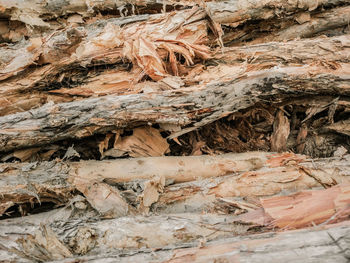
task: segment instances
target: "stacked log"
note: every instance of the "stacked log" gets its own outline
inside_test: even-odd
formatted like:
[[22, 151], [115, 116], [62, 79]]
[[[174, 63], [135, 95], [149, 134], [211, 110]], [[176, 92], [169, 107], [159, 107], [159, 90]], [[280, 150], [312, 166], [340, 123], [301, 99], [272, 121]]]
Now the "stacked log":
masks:
[[346, 0], [292, 1], [275, 0], [181, 1], [118, 1], [0, 0], [0, 257], [6, 262], [74, 262], [78, 261], [139, 262], [211, 262], [216, 261], [273, 262], [284, 257], [286, 261], [323, 262], [345, 262], [349, 259], [350, 171], [350, 118], [350, 2]]

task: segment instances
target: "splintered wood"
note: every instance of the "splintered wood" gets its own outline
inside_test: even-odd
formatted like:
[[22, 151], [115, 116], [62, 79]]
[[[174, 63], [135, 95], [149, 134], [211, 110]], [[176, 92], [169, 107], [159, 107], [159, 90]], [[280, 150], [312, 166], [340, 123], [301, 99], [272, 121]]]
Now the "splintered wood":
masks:
[[350, 209], [350, 59], [350, 0], [237, 0], [219, 1], [89, 0], [0, 0], [0, 261], [13, 262], [195, 262], [349, 262]]

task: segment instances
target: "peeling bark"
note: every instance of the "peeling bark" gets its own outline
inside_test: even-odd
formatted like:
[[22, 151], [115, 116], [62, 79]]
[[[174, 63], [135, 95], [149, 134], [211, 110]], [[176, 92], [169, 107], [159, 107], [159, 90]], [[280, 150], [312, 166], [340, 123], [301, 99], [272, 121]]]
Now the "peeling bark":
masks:
[[203, 248], [198, 248], [182, 249], [175, 252], [171, 259], [165, 262], [182, 262], [186, 261], [205, 262], [215, 259], [220, 260], [239, 260], [239, 262], [280, 262], [281, 258], [286, 261], [295, 262], [295, 261], [302, 262], [348, 262], [349, 254], [348, 248], [350, 243], [348, 238], [349, 232], [348, 222], [343, 226], [342, 224], [338, 227], [322, 230], [318, 229], [286, 232], [275, 234], [263, 234], [255, 237], [253, 236], [244, 240], [234, 239], [232, 243], [226, 241]]
[[[182, 0], [176, 1], [17, 0], [0, 0], [0, 162], [0, 200], [0, 259], [7, 262], [74, 262], [78, 261], [135, 262], [232, 262], [280, 262], [282, 257], [285, 261], [310, 262], [347, 262], [349, 258], [350, 168], [350, 118], [350, 5], [349, 0], [231, 0], [221, 2]], [[307, 228], [300, 231], [288, 231], [296, 228]]]
[[[102, 260], [122, 260], [136, 262], [143, 262], [149, 260], [176, 262], [192, 261], [205, 262], [210, 259], [241, 260], [245, 262], [260, 262], [267, 259], [279, 263], [281, 257], [304, 262], [312, 262], [316, 260], [323, 262], [335, 261], [340, 262], [347, 262], [349, 242], [349, 221], [333, 225], [328, 225], [296, 231], [288, 231], [280, 233], [268, 233], [256, 235], [236, 236], [247, 232], [250, 226], [235, 222], [235, 217], [231, 216], [205, 215], [179, 215], [125, 218], [101, 221], [70, 220], [66, 221], [46, 221], [45, 225], [39, 226], [38, 217], [32, 216], [27, 218], [19, 224], [18, 220], [3, 220], [0, 224], [0, 237], [3, 241], [1, 255], [3, 260], [20, 260], [24, 262], [32, 260], [46, 261], [51, 260], [59, 260], [56, 262], [71, 262], [68, 253], [76, 255], [77, 259]], [[55, 244], [59, 244], [61, 251], [53, 249]], [[8, 229], [13, 229], [9, 234]], [[63, 261], [63, 257], [69, 257]], [[249, 251], [245, 248], [249, 246]]]
[[[57, 103], [83, 99], [83, 97], [109, 95], [107, 94], [124, 95], [145, 92], [147, 87], [151, 87], [151, 91], [160, 91], [175, 88], [163, 82], [153, 83], [149, 82], [133, 83], [140, 72], [129, 72], [121, 66], [100, 72], [83, 74], [78, 71], [69, 71], [56, 75], [55, 67], [48, 65], [14, 78], [2, 83], [0, 90], [1, 95], [0, 102], [0, 115], [7, 115], [13, 113], [26, 111], [40, 106], [50, 101]], [[221, 63], [216, 67], [209, 69], [212, 74], [199, 71], [193, 76], [190, 71], [188, 76], [183, 77], [176, 89], [182, 88], [186, 85], [192, 85], [200, 82], [205, 83], [215, 80], [219, 74], [227, 78], [235, 76], [235, 72], [256, 71], [262, 69], [267, 69], [276, 66], [301, 65], [315, 63], [315, 61], [330, 61], [334, 63], [347, 63], [350, 41], [349, 35], [323, 39], [322, 44], [317, 40], [311, 40], [293, 41], [285, 43], [272, 43], [255, 45], [246, 47], [226, 48], [213, 54], [213, 61]], [[75, 80], [65, 88], [66, 83], [70, 79]], [[64, 88], [56, 88], [58, 84]], [[227, 64], [232, 65], [231, 69]]]
[[290, 1], [276, 0], [266, 0], [262, 1], [256, 0], [252, 1], [246, 0], [241, 1], [232, 1], [216, 3], [218, 2], [209, 2], [207, 5], [211, 13], [212, 18], [217, 22], [223, 24], [232, 24], [236, 26], [249, 20], [258, 20], [269, 19], [273, 17], [287, 15], [291, 13], [295, 13], [298, 11], [311, 11], [323, 6], [338, 5], [349, 2], [345, 0], [323, 0], [315, 2], [316, 1], [300, 1], [294, 0]]
[[205, 88], [194, 91], [190, 88], [162, 93], [119, 96], [110, 96], [54, 105], [48, 104], [37, 109], [22, 113], [0, 117], [0, 146], [3, 151], [51, 143], [68, 138], [82, 138], [98, 133], [105, 133], [120, 128], [130, 127], [147, 123], [170, 124], [186, 127], [179, 132], [173, 133], [169, 138], [174, 138], [242, 109], [252, 106], [262, 99], [276, 102], [293, 97], [323, 95], [349, 95], [350, 80], [348, 76], [349, 69], [347, 64], [340, 64], [340, 69], [331, 71], [313, 67], [272, 69], [258, 72], [247, 73], [238, 80], [237, 79], [216, 84], [209, 85]]
[[[317, 187], [329, 187], [337, 184], [349, 182], [348, 156], [329, 159], [309, 160], [304, 156], [289, 154], [251, 153], [243, 154], [231, 154], [219, 156], [179, 157], [155, 157], [108, 161], [90, 161], [75, 163], [66, 163], [44, 162], [40, 164], [5, 164], [1, 165], [2, 172], [0, 189], [2, 194], [2, 200], [1, 214], [15, 205], [23, 205], [29, 203], [52, 202], [58, 205], [67, 204], [74, 194], [79, 191], [85, 195], [93, 207], [106, 217], [120, 216], [131, 213], [142, 213], [142, 209], [135, 210], [129, 206], [139, 207], [138, 199], [142, 196], [144, 183], [156, 177], [165, 179], [164, 189], [152, 206], [152, 211], [169, 213], [180, 212], [220, 210], [227, 202], [218, 199], [228, 197], [248, 197], [255, 198]], [[93, 198], [98, 192], [101, 198]], [[135, 190], [139, 184], [142, 191]], [[215, 202], [222, 202], [222, 206], [216, 205]], [[193, 182], [179, 183], [193, 180]], [[158, 163], [164, 164], [162, 168]]]

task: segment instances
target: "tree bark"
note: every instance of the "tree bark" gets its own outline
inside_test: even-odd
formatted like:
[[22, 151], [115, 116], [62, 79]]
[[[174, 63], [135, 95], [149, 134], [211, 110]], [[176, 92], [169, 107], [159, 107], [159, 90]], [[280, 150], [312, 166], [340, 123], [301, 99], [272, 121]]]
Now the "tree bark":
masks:
[[210, 2], [206, 5], [210, 11], [213, 20], [221, 24], [233, 24], [236, 26], [249, 20], [264, 20], [279, 16], [286, 16], [291, 13], [296, 13], [299, 11], [312, 11], [322, 6], [326, 7], [334, 5], [339, 5], [349, 3], [345, 0], [324, 0], [315, 2], [311, 1], [306, 1], [302, 2], [296, 1], [268, 0], [261, 1], [257, 0], [251, 1], [245, 0], [243, 1], [232, 1], [216, 3], [218, 2]]
[[[107, 161], [93, 161], [65, 163], [45, 162], [38, 164], [33, 163], [25, 164], [1, 164], [2, 174], [0, 183], [1, 201], [1, 214], [17, 205], [34, 204], [50, 202], [60, 205], [67, 204], [71, 198], [79, 192], [86, 196], [94, 208], [98, 210], [107, 217], [118, 217], [125, 214], [134, 213], [143, 213], [144, 209], [140, 205], [141, 200], [154, 195], [146, 192], [145, 185], [149, 182], [155, 182], [156, 178], [165, 178], [162, 187], [155, 185], [156, 197], [148, 206], [154, 211], [167, 213], [209, 210], [219, 211], [227, 202], [219, 198], [234, 197], [243, 198], [247, 197], [256, 198], [273, 195], [283, 192], [301, 190], [316, 187], [322, 187], [327, 188], [337, 184], [349, 182], [349, 177], [348, 157], [327, 158], [316, 160], [308, 159], [303, 155], [285, 154], [261, 153], [232, 154], [219, 156], [179, 157], [154, 157]], [[116, 203], [125, 208], [123, 211], [115, 210]], [[107, 209], [106, 201], [111, 202]], [[158, 163], [163, 163], [163, 167], [159, 167]], [[134, 210], [130, 205], [138, 208]], [[100, 201], [96, 196], [102, 197]]]
[[257, 236], [263, 239], [257, 239], [253, 236], [243, 241], [236, 238], [232, 243], [226, 242], [202, 248], [184, 249], [176, 251], [174, 255], [166, 262], [183, 262], [189, 260], [197, 262], [206, 262], [213, 259], [224, 260], [238, 260], [241, 262], [280, 262], [281, 258], [286, 261], [295, 262], [295, 261], [302, 262], [348, 262], [349, 254], [349, 240], [345, 237], [349, 235], [349, 227], [340, 225], [339, 227], [331, 228], [324, 230], [311, 230], [294, 231], [275, 234], [271, 237], [268, 233]]
[[[178, 89], [188, 85], [193, 85], [200, 82], [205, 83], [215, 80], [219, 74], [225, 74], [225, 78], [235, 77], [235, 73], [226, 74], [230, 70], [228, 65], [231, 65], [233, 72], [257, 71], [261, 69], [267, 69], [276, 66], [301, 65], [313, 63], [316, 58], [325, 61], [347, 63], [350, 39], [348, 35], [338, 37], [326, 38], [320, 44], [317, 39], [313, 40], [292, 41], [285, 43], [277, 43], [273, 42], [245, 47], [225, 48], [213, 54], [212, 61], [218, 66], [208, 69], [214, 74], [198, 74], [194, 80], [191, 73], [176, 85], [170, 86], [163, 82], [153, 83], [149, 82], [141, 83], [133, 83], [139, 72], [129, 72], [121, 66], [93, 74], [78, 74], [74, 71], [66, 71], [60, 75], [55, 75], [57, 66], [48, 65], [27, 74], [23, 74], [4, 82], [0, 90], [1, 95], [0, 102], [0, 115], [4, 115], [31, 110], [51, 101], [56, 103], [80, 100], [86, 97], [112, 94], [117, 95], [125, 95], [143, 92], [148, 85], [155, 91], [167, 89]], [[77, 85], [73, 83], [69, 85], [69, 79], [74, 79], [75, 83], [83, 83]], [[65, 76], [61, 81], [60, 76]]]
[[[0, 117], [0, 146], [3, 152], [26, 147], [48, 144], [57, 141], [69, 138], [83, 138], [94, 134], [107, 132], [126, 127], [131, 128], [141, 124], [153, 123], [178, 125], [184, 127], [181, 131], [173, 133], [169, 138], [174, 138], [212, 122], [230, 114], [249, 107], [263, 100], [277, 103], [287, 99], [309, 96], [324, 95], [348, 96], [350, 83], [349, 74], [350, 70], [348, 64], [339, 64], [339, 69], [332, 71], [311, 66], [302, 68], [292, 67], [270, 69], [252, 73], [248, 72], [238, 80], [236, 79], [206, 86], [202, 88], [190, 88], [151, 94], [140, 94], [121, 96], [109, 96], [53, 105], [48, 104], [33, 110], [26, 112]], [[314, 74], [310, 74], [314, 69]]]
[[239, 260], [243, 262], [259, 262], [267, 260], [274, 262], [280, 262], [281, 257], [291, 261], [312, 262], [316, 261], [327, 262], [332, 261], [347, 262], [349, 242], [348, 237], [350, 229], [348, 221], [333, 225], [320, 226], [308, 229], [278, 233], [266, 233], [257, 235], [235, 236], [247, 232], [250, 226], [238, 223], [232, 216], [204, 215], [179, 215], [123, 218], [103, 221], [90, 222], [83, 219], [65, 221], [57, 220], [53, 222], [41, 218], [41, 222], [47, 222], [41, 225], [37, 215], [22, 219], [3, 220], [0, 224], [1, 255], [3, 260], [42, 261], [56, 260], [60, 262], [71, 262], [73, 255], [76, 259], [103, 260], [116, 260], [138, 262], [149, 260], [176, 262], [192, 261], [205, 262], [212, 259]]
[[218, 2], [183, 0], [179, 1], [21, 0], [0, 0], [0, 162], [0, 225], [0, 259], [7, 262], [75, 262], [80, 261], [105, 262], [227, 262], [281, 262], [345, 262], [349, 261], [350, 165], [350, 118], [350, 5], [349, 0], [231, 0]]

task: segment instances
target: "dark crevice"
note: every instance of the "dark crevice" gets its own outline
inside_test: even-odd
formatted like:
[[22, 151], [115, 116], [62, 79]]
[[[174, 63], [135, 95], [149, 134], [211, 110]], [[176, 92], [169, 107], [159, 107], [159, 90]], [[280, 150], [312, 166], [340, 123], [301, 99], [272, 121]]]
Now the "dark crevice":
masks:
[[46, 212], [58, 207], [54, 202], [42, 202], [41, 204], [37, 203], [31, 204], [32, 203], [17, 204], [7, 209], [0, 218], [0, 220], [25, 216]]

